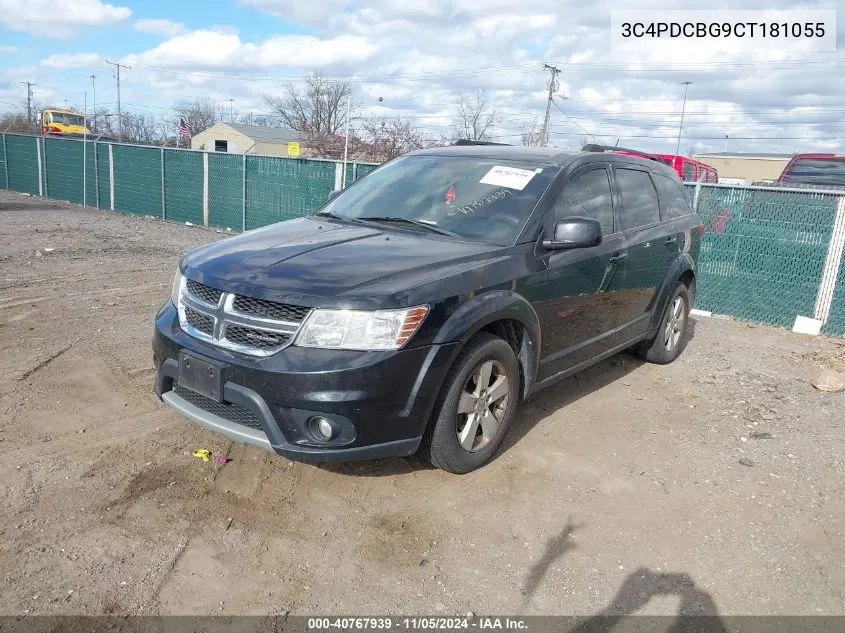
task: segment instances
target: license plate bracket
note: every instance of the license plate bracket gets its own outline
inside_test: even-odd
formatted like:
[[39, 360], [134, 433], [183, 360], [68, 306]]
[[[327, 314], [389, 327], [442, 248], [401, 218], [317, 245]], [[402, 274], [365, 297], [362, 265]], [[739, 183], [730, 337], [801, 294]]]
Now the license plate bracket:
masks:
[[225, 364], [209, 359], [202, 358], [180, 350], [179, 357], [179, 378], [178, 383], [185, 388], [222, 403], [226, 368]]

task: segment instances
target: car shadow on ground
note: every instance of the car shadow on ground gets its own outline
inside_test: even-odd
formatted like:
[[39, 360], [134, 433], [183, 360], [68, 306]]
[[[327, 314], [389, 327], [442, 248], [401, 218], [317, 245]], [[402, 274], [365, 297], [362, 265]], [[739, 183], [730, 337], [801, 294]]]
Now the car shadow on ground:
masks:
[[[623, 379], [645, 363], [630, 352], [621, 352], [549, 387], [530, 397], [528, 401], [521, 403], [502, 444], [491, 462], [496, 461], [514, 447], [541, 421], [555, 412], [605, 387]], [[427, 461], [415, 455], [404, 458], [384, 458], [364, 461], [314, 464], [318, 468], [341, 475], [373, 477], [401, 475], [417, 471], [435, 469]], [[690, 345], [695, 336], [696, 322], [690, 317], [685, 336], [685, 346]]]

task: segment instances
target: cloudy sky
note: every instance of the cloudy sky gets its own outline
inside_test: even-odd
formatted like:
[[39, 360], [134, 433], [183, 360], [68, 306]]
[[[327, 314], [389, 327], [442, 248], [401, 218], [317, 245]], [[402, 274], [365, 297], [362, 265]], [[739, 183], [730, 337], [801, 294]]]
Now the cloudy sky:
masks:
[[[502, 142], [517, 142], [521, 127], [544, 116], [548, 77], [542, 63], [557, 64], [562, 70], [551, 122], [551, 145], [574, 148], [583, 137], [656, 151], [675, 152], [684, 81], [690, 81], [681, 150], [716, 151], [730, 151], [845, 151], [845, 11], [840, 11], [837, 52], [766, 50], [750, 41], [744, 49], [727, 51], [691, 44], [681, 48], [626, 52], [611, 50], [610, 9], [684, 8], [680, 0], [593, 2], [578, 0], [130, 0], [0, 0], [0, 111], [17, 108], [27, 93], [21, 81], [37, 82], [33, 89], [37, 103], [81, 107], [87, 90], [89, 102], [95, 73], [97, 106], [116, 110], [115, 79], [106, 59], [132, 66], [121, 73], [123, 109], [165, 117], [176, 99], [210, 97], [238, 114], [267, 112], [262, 95], [280, 93], [284, 85], [312, 69], [352, 80], [361, 116], [400, 115], [412, 117], [431, 139], [448, 132], [457, 94], [480, 87], [487, 90], [503, 115], [493, 135]], [[805, 1], [710, 0], [711, 9], [842, 9], [836, 0]]]

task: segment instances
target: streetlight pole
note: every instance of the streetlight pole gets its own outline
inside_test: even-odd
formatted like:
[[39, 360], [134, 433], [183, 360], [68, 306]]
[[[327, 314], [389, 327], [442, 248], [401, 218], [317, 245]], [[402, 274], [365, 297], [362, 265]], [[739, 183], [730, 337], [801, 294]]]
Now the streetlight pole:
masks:
[[724, 151], [727, 152], [728, 147], [728, 143], [729, 135], [726, 134], [725, 137], [725, 146]]
[[95, 83], [96, 75], [92, 73], [90, 76], [92, 80], [92, 103], [93, 119], [92, 132], [96, 134], [97, 127], [96, 112], [96, 94]]
[[679, 150], [680, 146], [683, 123], [685, 111], [685, 106], [687, 95], [688, 86], [694, 82], [689, 81], [685, 81], [681, 83], [685, 86], [684, 93], [684, 97], [683, 101], [681, 117], [679, 127], [678, 138], [676, 148], [676, 155], [679, 154]]

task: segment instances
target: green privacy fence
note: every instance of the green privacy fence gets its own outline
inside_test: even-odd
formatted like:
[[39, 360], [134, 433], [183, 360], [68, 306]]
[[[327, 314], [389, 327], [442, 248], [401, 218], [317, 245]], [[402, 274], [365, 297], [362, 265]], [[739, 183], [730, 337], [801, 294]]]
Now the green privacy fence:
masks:
[[[343, 178], [342, 162], [220, 153], [4, 134], [0, 151], [0, 184], [11, 189], [105, 209], [240, 231], [310, 214], [324, 203], [330, 190], [340, 188]], [[752, 321], [790, 327], [798, 314], [823, 322], [822, 334], [845, 335], [845, 192], [700, 184], [686, 185], [705, 226], [698, 275], [696, 308]], [[370, 163], [347, 163], [346, 183], [364, 176], [378, 166]]]
[[791, 327], [797, 314], [822, 321], [822, 333], [845, 335], [845, 260], [841, 257], [845, 238], [845, 192], [764, 187], [737, 187], [702, 183], [686, 185], [704, 225], [697, 289], [696, 308], [751, 321]]
[[[8, 134], [3, 134], [0, 149], [0, 185], [5, 188], [105, 209], [239, 231], [310, 214], [325, 203], [329, 192], [340, 187], [343, 180], [343, 163], [334, 161], [204, 152], [200, 151]], [[376, 164], [348, 162], [346, 182], [350, 183], [376, 168]]]

